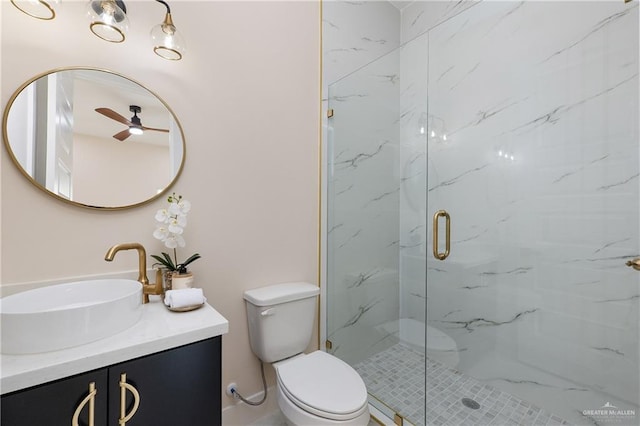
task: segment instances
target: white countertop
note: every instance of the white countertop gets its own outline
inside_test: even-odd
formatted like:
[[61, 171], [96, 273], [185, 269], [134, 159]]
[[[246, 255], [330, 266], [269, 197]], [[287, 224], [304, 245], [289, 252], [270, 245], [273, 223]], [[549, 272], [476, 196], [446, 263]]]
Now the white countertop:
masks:
[[162, 304], [159, 298], [152, 296], [152, 301], [142, 306], [143, 311], [141, 319], [133, 326], [122, 332], [107, 338], [80, 346], [52, 352], [24, 355], [0, 355], [0, 393], [4, 394], [36, 385], [115, 364], [132, 359], [228, 333], [229, 323], [224, 317], [208, 304], [197, 310], [181, 313], [171, 312]]

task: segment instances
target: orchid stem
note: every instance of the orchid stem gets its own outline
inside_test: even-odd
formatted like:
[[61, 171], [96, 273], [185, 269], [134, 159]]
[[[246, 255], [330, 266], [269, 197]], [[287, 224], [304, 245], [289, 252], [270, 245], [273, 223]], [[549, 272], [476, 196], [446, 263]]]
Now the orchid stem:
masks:
[[176, 248], [173, 249], [174, 257], [174, 264], [177, 269], [178, 262], [177, 261], [177, 253]]

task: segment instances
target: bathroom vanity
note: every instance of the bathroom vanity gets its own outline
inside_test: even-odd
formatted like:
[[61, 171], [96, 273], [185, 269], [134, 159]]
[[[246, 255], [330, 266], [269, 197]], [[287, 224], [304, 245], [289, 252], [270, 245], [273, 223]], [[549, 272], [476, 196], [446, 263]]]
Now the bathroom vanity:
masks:
[[221, 425], [221, 335], [228, 331], [228, 321], [209, 305], [193, 312], [177, 313], [168, 311], [158, 300], [143, 306], [142, 319], [129, 329], [108, 338], [77, 347], [53, 352], [28, 355], [1, 355], [1, 412], [2, 424], [15, 426], [50, 425], [148, 425], [161, 426], [190, 425]]

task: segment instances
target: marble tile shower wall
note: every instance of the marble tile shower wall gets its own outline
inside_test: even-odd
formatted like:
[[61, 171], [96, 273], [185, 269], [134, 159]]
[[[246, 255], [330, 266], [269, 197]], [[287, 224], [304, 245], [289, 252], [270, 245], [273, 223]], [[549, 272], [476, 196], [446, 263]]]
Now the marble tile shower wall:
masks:
[[335, 344], [334, 353], [349, 361], [355, 361], [375, 349], [374, 345], [385, 335], [375, 330], [377, 325], [397, 319], [399, 314], [398, 250], [399, 202], [399, 191], [397, 154], [398, 146], [398, 102], [391, 102], [398, 99], [398, 54], [396, 50], [330, 87], [329, 92], [331, 100], [336, 104], [334, 117], [330, 120], [332, 133], [340, 136], [329, 141], [329, 185], [328, 244], [331, 249], [327, 259], [331, 268], [328, 277], [328, 316], [330, 327], [327, 337]]
[[456, 16], [478, 3], [474, 0], [460, 1], [415, 1], [402, 9], [400, 29], [402, 46], [400, 50], [400, 148], [399, 152], [400, 170], [400, 303], [400, 317], [414, 319], [425, 323], [426, 273], [426, 261], [431, 246], [427, 239], [427, 229], [431, 226], [428, 220], [437, 208], [437, 204], [427, 212], [427, 179], [434, 179], [433, 168], [427, 166], [427, 139], [433, 144], [445, 137], [444, 123], [437, 117], [428, 115], [428, 78], [429, 44], [428, 31]]
[[419, 0], [413, 2], [401, 10], [401, 32], [400, 39], [403, 44], [411, 41], [437, 25], [444, 22], [460, 13], [479, 2], [478, 0], [442, 1]]
[[400, 246], [400, 317], [414, 319], [425, 323], [426, 276], [426, 262], [427, 246], [426, 241], [427, 227], [427, 139], [433, 123], [428, 119], [427, 105], [428, 36], [424, 34], [403, 45], [400, 50], [400, 147], [399, 151], [400, 171], [400, 226], [399, 230]]
[[[332, 107], [336, 112], [330, 123], [324, 122], [328, 158], [333, 161], [328, 172], [328, 222], [329, 303], [327, 336], [336, 344], [333, 352], [347, 360], [355, 362], [393, 342], [376, 326], [406, 316], [425, 321], [426, 183], [425, 179], [426, 153], [425, 135], [416, 130], [426, 116], [426, 37], [394, 53], [401, 43], [417, 36], [433, 26], [461, 12], [475, 2], [467, 0], [456, 2], [414, 2], [401, 12], [387, 1], [332, 1], [323, 3], [323, 110]], [[372, 197], [385, 197], [375, 204], [387, 213], [383, 216], [365, 200], [359, 204], [351, 197], [365, 184], [369, 187], [362, 193]], [[354, 163], [342, 170], [338, 166], [346, 161]], [[345, 120], [353, 114], [358, 117], [352, 123]], [[348, 347], [339, 345], [341, 341], [349, 342]]]
[[391, 53], [399, 46], [400, 26], [399, 10], [387, 2], [332, 1], [323, 3], [323, 110], [334, 108], [335, 116], [324, 123], [328, 161], [327, 178], [327, 222], [328, 269], [327, 278], [327, 337], [334, 343], [332, 352], [349, 362], [356, 362], [369, 355], [379, 345], [384, 348], [385, 342], [378, 342], [387, 335], [377, 330], [376, 325], [398, 318], [399, 307], [398, 242], [398, 208], [399, 188], [397, 156], [399, 131], [398, 126], [399, 67], [398, 52]]
[[640, 417], [639, 320], [640, 289], [638, 273], [624, 266], [625, 259], [638, 255], [639, 228], [638, 63], [638, 3], [604, 2], [482, 2], [429, 31], [428, 113], [446, 132], [447, 140], [428, 141], [428, 203], [430, 210], [447, 209], [452, 215], [452, 254], [444, 263], [428, 258], [427, 323], [454, 337], [461, 355], [458, 369], [581, 425], [602, 419], [588, 419], [582, 412], [601, 408], [607, 401], [622, 409], [634, 409]]
[[[582, 410], [597, 409], [609, 401], [621, 408], [637, 408], [640, 395], [638, 352], [640, 290], [637, 274], [624, 266], [624, 260], [638, 254], [638, 2], [421, 2], [417, 1], [397, 13], [385, 2], [324, 2], [324, 81], [334, 89], [322, 96], [337, 111], [324, 135], [347, 131], [346, 116], [359, 114], [364, 131], [348, 138], [355, 143], [347, 149], [328, 144], [334, 159], [330, 173], [329, 262], [341, 267], [331, 269], [328, 336], [334, 341], [336, 354], [353, 363], [389, 342], [375, 325], [401, 316], [423, 320], [427, 294], [427, 323], [453, 336], [460, 352], [460, 370], [577, 423], [586, 423]], [[452, 213], [452, 256], [444, 263], [430, 257], [430, 215], [441, 207]], [[393, 96], [398, 96], [397, 122], [388, 122]], [[425, 290], [424, 261], [428, 266], [429, 282]], [[426, 123], [428, 146], [420, 129]], [[385, 122], [392, 130], [375, 132]], [[364, 198], [352, 194], [365, 187]], [[376, 165], [390, 168], [382, 172], [370, 166]], [[390, 53], [402, 43], [396, 58]], [[426, 201], [424, 167], [428, 180]]]
[[340, 1], [323, 2], [323, 79], [326, 87], [390, 52], [396, 49], [400, 44], [400, 12], [387, 1]]

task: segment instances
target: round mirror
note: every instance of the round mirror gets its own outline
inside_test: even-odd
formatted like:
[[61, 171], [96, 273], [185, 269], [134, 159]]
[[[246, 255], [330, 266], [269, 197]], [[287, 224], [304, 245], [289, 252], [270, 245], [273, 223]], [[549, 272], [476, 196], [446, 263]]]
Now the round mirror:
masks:
[[183, 167], [185, 150], [184, 136], [179, 122], [167, 104], [156, 95], [135, 81], [109, 71], [84, 68], [70, 68], [50, 71], [33, 78], [21, 86], [10, 99], [3, 116], [3, 133], [5, 145], [18, 168], [35, 185], [58, 199], [83, 207], [114, 210], [138, 206], [161, 196], [176, 180]]

